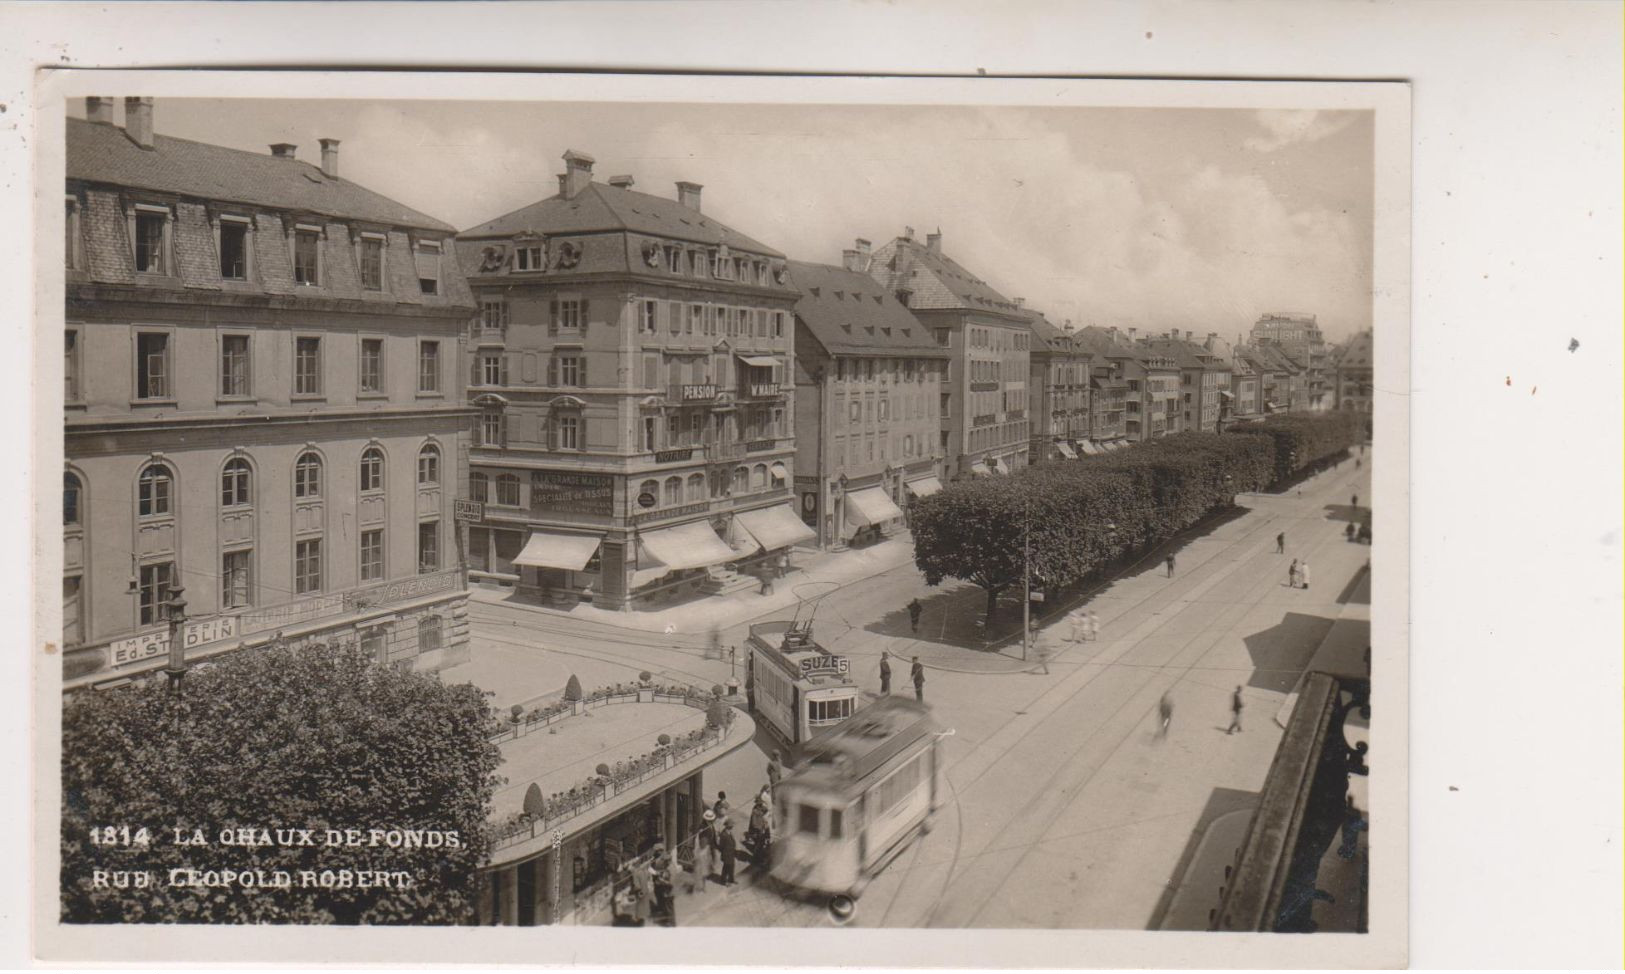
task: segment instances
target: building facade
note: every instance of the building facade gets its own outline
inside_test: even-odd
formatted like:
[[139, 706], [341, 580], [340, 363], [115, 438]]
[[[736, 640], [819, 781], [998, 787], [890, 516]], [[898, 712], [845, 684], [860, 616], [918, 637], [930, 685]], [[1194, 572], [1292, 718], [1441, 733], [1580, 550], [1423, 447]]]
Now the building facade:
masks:
[[842, 267], [791, 261], [791, 278], [802, 295], [796, 305], [796, 435], [795, 486], [801, 520], [817, 533], [820, 547], [840, 548], [861, 534], [877, 535], [900, 523], [912, 498], [940, 491], [943, 461], [941, 405], [949, 354], [922, 323], [868, 274], [868, 242], [859, 240], [857, 248], [845, 252]]
[[1301, 385], [1301, 406], [1294, 402], [1293, 409], [1321, 410], [1332, 408], [1333, 392], [1328, 347], [1314, 315], [1294, 312], [1265, 313], [1254, 325], [1250, 336], [1252, 343], [1271, 346], [1279, 350], [1299, 371], [1294, 385]]
[[1028, 397], [1030, 332], [1018, 306], [943, 253], [941, 232], [930, 234], [922, 245], [910, 229], [873, 253], [869, 273], [915, 315], [950, 355], [939, 441], [945, 460], [945, 473], [952, 479], [1010, 472], [1027, 464], [1029, 441]]
[[479, 579], [517, 586], [527, 596], [558, 601], [585, 599], [618, 611], [748, 587], [788, 566], [789, 548], [806, 537], [792, 504], [793, 423], [793, 289], [782, 254], [702, 214], [700, 185], [678, 182], [676, 200], [636, 191], [631, 176], [594, 182], [591, 157], [571, 151], [556, 194], [458, 235], [458, 251], [479, 307], [470, 395], [480, 414], [470, 457], [468, 498], [484, 507], [469, 531], [470, 566]]
[[1077, 441], [1091, 436], [1091, 386], [1093, 355], [1074, 333], [1069, 322], [1065, 328], [1056, 327], [1039, 312], [1027, 310], [1028, 325], [1031, 332], [1029, 398], [1032, 405], [1029, 455], [1034, 462], [1049, 459], [1076, 459], [1083, 452]]
[[1374, 380], [1373, 334], [1370, 330], [1354, 336], [1338, 350], [1333, 369], [1334, 409], [1370, 413], [1373, 406]]
[[114, 682], [165, 663], [176, 588], [183, 588], [185, 624], [176, 626], [191, 658], [282, 639], [356, 638], [384, 661], [435, 667], [467, 656], [466, 593], [453, 531], [455, 489], [470, 413], [462, 403], [459, 335], [474, 308], [450, 252], [451, 227], [339, 177], [337, 140], [322, 139], [321, 166], [299, 161], [291, 144], [261, 154], [156, 135], [151, 98], [126, 98], [124, 127], [114, 124], [112, 99], [92, 98], [84, 119], [67, 121], [64, 543], [64, 651], [69, 686]]
[[1179, 364], [1169, 355], [1141, 344], [1129, 351], [1122, 359], [1127, 386], [1126, 435], [1130, 441], [1143, 442], [1180, 431], [1182, 409]]

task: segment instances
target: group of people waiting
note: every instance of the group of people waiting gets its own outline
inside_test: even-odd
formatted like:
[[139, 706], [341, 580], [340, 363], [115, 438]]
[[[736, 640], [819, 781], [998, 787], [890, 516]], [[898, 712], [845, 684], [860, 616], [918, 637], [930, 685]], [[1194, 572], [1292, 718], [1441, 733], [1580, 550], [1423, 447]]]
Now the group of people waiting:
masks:
[[[647, 867], [628, 862], [621, 865], [611, 902], [614, 926], [646, 926], [651, 920], [656, 926], [677, 926], [675, 893], [676, 877], [684, 867], [669, 854], [665, 842], [655, 842]], [[701, 827], [691, 839], [693, 856], [686, 887], [689, 894], [703, 892], [712, 880], [725, 887], [735, 885], [740, 846], [736, 837], [726, 792], [719, 791], [715, 803], [703, 811]], [[771, 783], [755, 797], [744, 844], [753, 864], [764, 869], [769, 865], [772, 830]], [[777, 751], [769, 768], [770, 781], [775, 781], [782, 768]]]

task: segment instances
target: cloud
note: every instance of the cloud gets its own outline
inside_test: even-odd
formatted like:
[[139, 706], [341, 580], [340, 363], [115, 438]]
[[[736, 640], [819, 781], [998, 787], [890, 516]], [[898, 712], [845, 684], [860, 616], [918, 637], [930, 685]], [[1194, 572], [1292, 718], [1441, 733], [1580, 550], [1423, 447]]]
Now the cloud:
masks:
[[1355, 115], [1351, 113], [1340, 113], [1330, 116], [1315, 110], [1260, 110], [1255, 113], [1258, 123], [1269, 133], [1267, 137], [1250, 136], [1243, 142], [1246, 148], [1259, 152], [1273, 152], [1288, 145], [1318, 141], [1344, 129], [1354, 121]]

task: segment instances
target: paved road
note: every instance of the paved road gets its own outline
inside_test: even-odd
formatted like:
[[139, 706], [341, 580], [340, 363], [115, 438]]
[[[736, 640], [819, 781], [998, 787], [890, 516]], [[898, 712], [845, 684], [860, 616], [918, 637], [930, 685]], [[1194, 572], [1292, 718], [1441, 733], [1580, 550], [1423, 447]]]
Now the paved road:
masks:
[[[1239, 500], [1247, 512], [1180, 546], [1175, 577], [1168, 579], [1159, 560], [1094, 594], [1091, 604], [1104, 622], [1099, 642], [1063, 645], [1061, 626], [1041, 637], [1060, 650], [1045, 672], [996, 674], [932, 670], [925, 695], [955, 734], [944, 742], [953, 801], [935, 830], [893, 863], [865, 892], [855, 923], [861, 926], [1144, 928], [1158, 923], [1180, 871], [1208, 821], [1254, 802], [1280, 738], [1273, 717], [1338, 612], [1338, 600], [1370, 551], [1343, 541], [1350, 493], [1369, 494], [1368, 472], [1355, 473], [1350, 462], [1285, 495], [1249, 495]], [[949, 641], [964, 644], [982, 593], [968, 586], [929, 590], [910, 566], [882, 574], [829, 596], [819, 607], [819, 638], [854, 659], [860, 683], [877, 685], [872, 663], [882, 648], [948, 662], [987, 655], [930, 640], [932, 611], [954, 621]], [[566, 654], [583, 665], [656, 669], [669, 676], [712, 682], [727, 666], [704, 658], [702, 647], [655, 634], [609, 631], [505, 607], [479, 606], [473, 613], [477, 638], [544, 639], [551, 655]], [[828, 922], [821, 905], [784, 901], [763, 888], [738, 890], [691, 913], [689, 923], [819, 925]], [[915, 643], [897, 610], [916, 594], [929, 603], [925, 640]], [[1284, 571], [1292, 557], [1307, 557], [1313, 567], [1310, 591], [1286, 588]], [[1175, 700], [1173, 727], [1165, 739], [1155, 735], [1157, 702], [1166, 690]], [[1241, 734], [1227, 736], [1230, 694], [1239, 683], [1246, 703]], [[1274, 554], [1274, 537], [1287, 533], [1287, 555]]]

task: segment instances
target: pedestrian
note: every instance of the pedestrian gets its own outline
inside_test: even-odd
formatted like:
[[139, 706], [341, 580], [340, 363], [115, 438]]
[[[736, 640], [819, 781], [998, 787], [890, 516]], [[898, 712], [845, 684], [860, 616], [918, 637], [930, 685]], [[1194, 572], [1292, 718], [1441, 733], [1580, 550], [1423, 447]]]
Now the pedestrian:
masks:
[[889, 662], [889, 655], [886, 651], [882, 651], [879, 667], [880, 682], [881, 686], [880, 691], [881, 695], [889, 695], [890, 691], [891, 669]]
[[1068, 641], [1075, 643], [1087, 640], [1088, 632], [1088, 622], [1087, 615], [1082, 609], [1069, 615], [1070, 628]]
[[1091, 609], [1088, 615], [1088, 638], [1092, 641], [1098, 640], [1100, 629], [1100, 622], [1097, 613]]
[[1357, 510], [1359, 506], [1358, 501], [1358, 494], [1356, 493], [1351, 496], [1351, 507]]
[[714, 625], [710, 630], [709, 637], [707, 658], [722, 659], [722, 644], [720, 632]]
[[725, 791], [719, 791], [716, 802], [713, 805], [712, 810], [718, 823], [726, 821], [730, 806]]
[[776, 748], [772, 753], [767, 767], [768, 787], [770, 791], [776, 788], [783, 774], [783, 767], [781, 753]]
[[1276, 536], [1277, 550], [1277, 554], [1284, 554], [1284, 548], [1285, 536], [1283, 531]]
[[1241, 730], [1241, 714], [1243, 709], [1242, 688], [1239, 684], [1233, 693], [1231, 705], [1232, 713], [1232, 720], [1226, 734], [1232, 734]]
[[618, 870], [614, 883], [614, 893], [612, 897], [612, 926], [641, 926], [636, 917], [637, 889], [632, 879], [633, 871], [629, 863], [622, 863]]
[[722, 825], [722, 832], [718, 841], [721, 859], [721, 872], [720, 881], [721, 885], [728, 886], [735, 885], [735, 863], [737, 851], [737, 845], [733, 832], [733, 825], [731, 821], [724, 821]]
[[693, 866], [693, 876], [689, 883], [689, 893], [704, 892], [715, 869], [716, 853], [716, 835], [714, 829], [715, 813], [708, 809], [703, 814], [703, 824], [694, 837]]
[[925, 670], [918, 656], [913, 656], [911, 670], [911, 678], [915, 691], [917, 700], [923, 703], [923, 690], [925, 683]]
[[1346, 524], [1345, 531], [1345, 538], [1347, 542], [1352, 543], [1356, 532], [1356, 525], [1351, 521]]
[[1299, 565], [1299, 577], [1302, 589], [1308, 590], [1310, 586], [1310, 570], [1308, 562], [1305, 560]]
[[1171, 578], [1174, 574], [1175, 562], [1175, 556], [1171, 553], [1166, 556], [1165, 560], [1167, 572], [1167, 577]]
[[913, 598], [908, 604], [907, 609], [909, 615], [911, 626], [911, 630], [914, 634], [918, 633], [921, 616], [923, 612], [923, 607], [917, 598]]
[[633, 926], [644, 927], [650, 916], [653, 898], [653, 888], [648, 870], [640, 868], [630, 868], [630, 877], [635, 896], [632, 914]]
[[1355, 463], [1355, 467], [1357, 471], [1361, 469], [1362, 463], [1361, 459], [1357, 458]]
[[771, 817], [764, 790], [757, 798], [753, 806], [746, 836], [746, 843], [753, 865], [765, 869], [769, 863], [769, 848], [771, 836]]
[[1288, 579], [1289, 587], [1295, 589], [1298, 584], [1299, 563], [1297, 559], [1294, 559], [1289, 566]]
[[675, 634], [675, 625], [669, 623], [663, 628], [663, 633], [668, 636]]
[[663, 846], [657, 846], [656, 854], [649, 868], [650, 881], [653, 889], [654, 906], [652, 914], [657, 926], [673, 927], [677, 925], [672, 879], [670, 871], [670, 861], [665, 854]]
[[1159, 703], [1160, 730], [1159, 736], [1165, 737], [1170, 728], [1173, 706], [1171, 695], [1171, 689], [1163, 694]]

